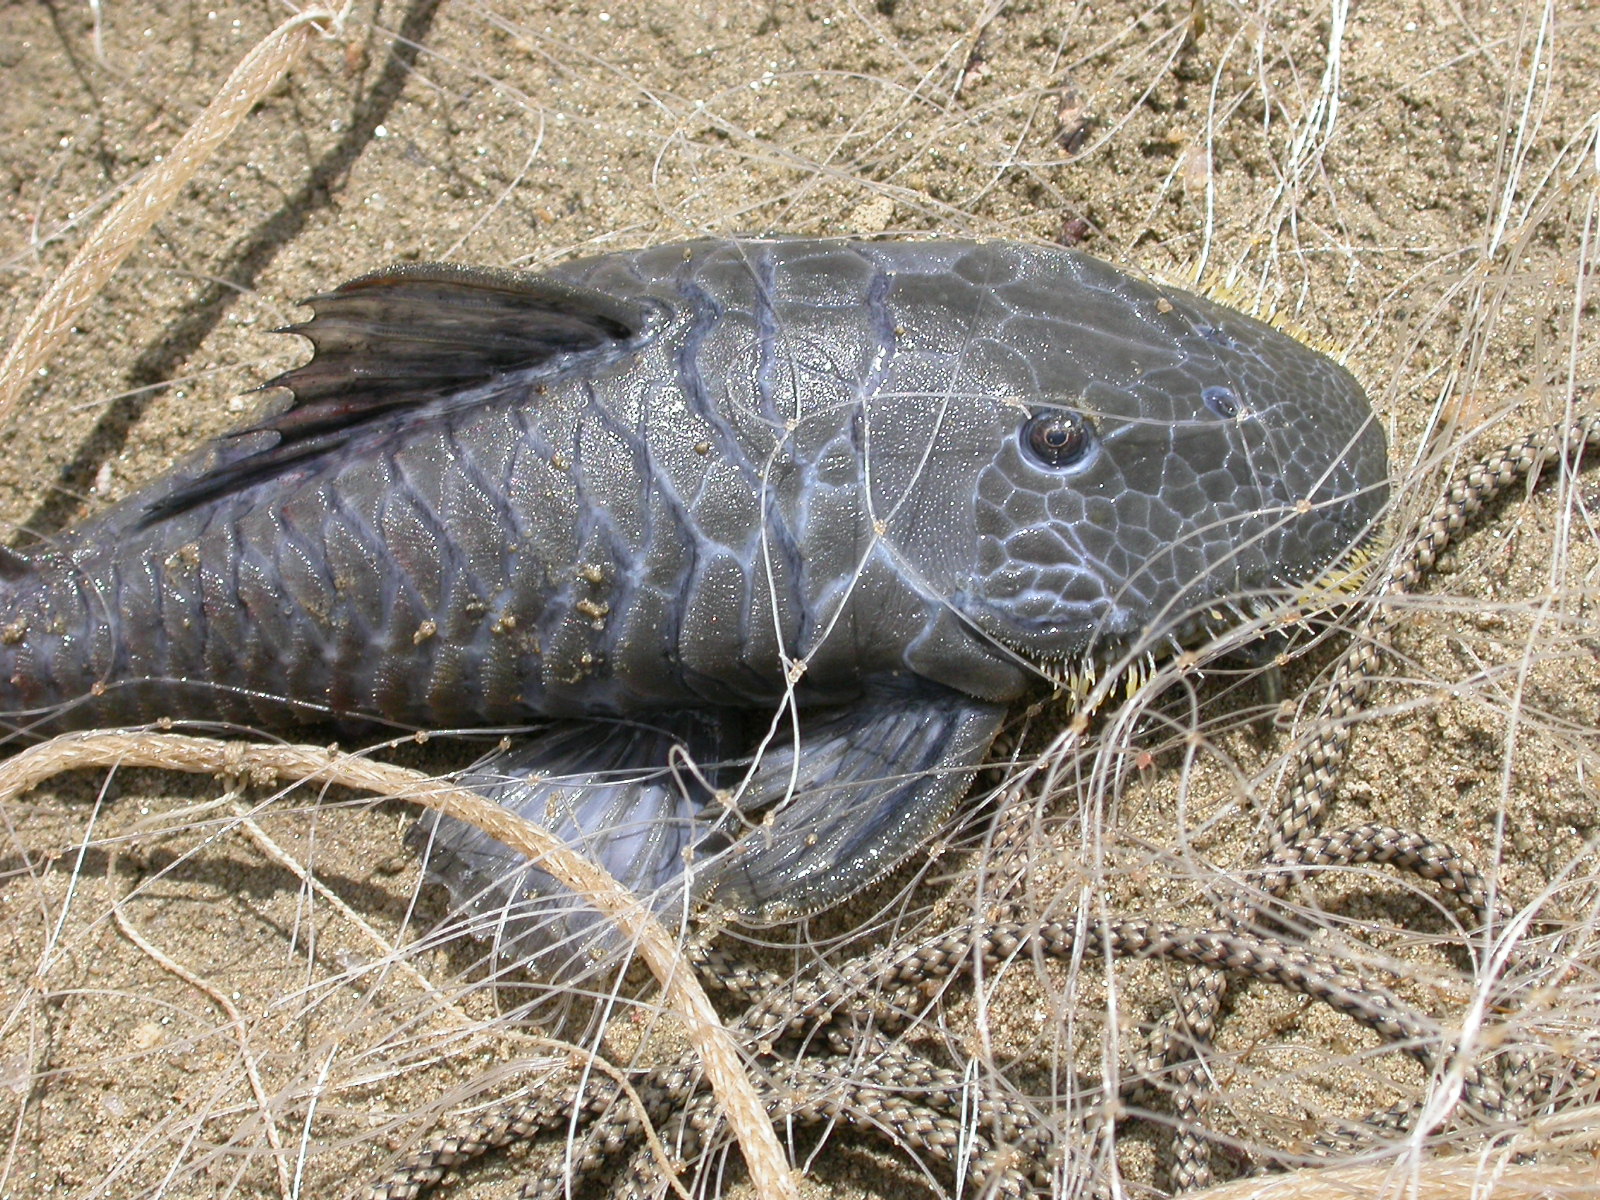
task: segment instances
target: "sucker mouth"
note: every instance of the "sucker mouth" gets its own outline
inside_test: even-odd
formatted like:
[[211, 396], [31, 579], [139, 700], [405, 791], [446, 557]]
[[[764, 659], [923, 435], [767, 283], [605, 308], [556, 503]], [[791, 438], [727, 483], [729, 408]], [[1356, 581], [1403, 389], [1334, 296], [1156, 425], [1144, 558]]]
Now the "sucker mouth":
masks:
[[[1374, 534], [1356, 544], [1313, 577], [1277, 593], [1218, 599], [1199, 606], [1191, 615], [1162, 632], [1152, 634], [1148, 629], [1099, 641], [1075, 655], [1030, 660], [1079, 720], [1086, 720], [1121, 693], [1120, 702], [1132, 701], [1165, 667], [1190, 657], [1195, 667], [1239, 649], [1260, 638], [1308, 623], [1351, 600], [1372, 578], [1375, 566], [1381, 561], [1384, 542]], [[1276, 664], [1266, 664], [1261, 670], [1276, 670]]]

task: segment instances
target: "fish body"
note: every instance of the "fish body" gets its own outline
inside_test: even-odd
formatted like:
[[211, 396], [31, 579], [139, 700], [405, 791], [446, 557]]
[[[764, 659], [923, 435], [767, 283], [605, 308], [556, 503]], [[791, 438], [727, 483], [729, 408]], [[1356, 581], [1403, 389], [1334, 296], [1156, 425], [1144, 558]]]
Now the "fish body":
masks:
[[[26, 560], [8, 560], [0, 590], [0, 706], [16, 729], [190, 718], [281, 728], [305, 721], [422, 728], [531, 727], [465, 782], [551, 825], [639, 891], [721, 902], [758, 919], [811, 911], [861, 888], [917, 847], [958, 801], [1013, 699], [1152, 633], [1187, 642], [1218, 621], [1218, 604], [1302, 587], [1335, 566], [1369, 532], [1386, 499], [1386, 448], [1360, 387], [1344, 369], [1276, 329], [1200, 297], [1146, 283], [1073, 251], [1005, 243], [751, 239], [693, 242], [578, 260], [541, 276], [429, 266], [368, 275], [312, 302], [313, 361], [280, 377], [295, 401]], [[475, 832], [443, 821], [426, 829], [440, 877], [502, 928], [559, 941], [581, 925], [550, 879]]]

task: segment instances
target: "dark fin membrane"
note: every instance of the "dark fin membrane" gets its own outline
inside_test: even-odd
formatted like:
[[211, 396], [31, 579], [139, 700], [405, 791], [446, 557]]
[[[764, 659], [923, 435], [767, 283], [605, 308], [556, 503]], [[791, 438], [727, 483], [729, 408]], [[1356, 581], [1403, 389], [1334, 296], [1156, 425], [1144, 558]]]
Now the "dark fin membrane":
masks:
[[[782, 730], [764, 754], [738, 804], [747, 813], [772, 805], [771, 815], [718, 858], [695, 870], [695, 894], [759, 924], [793, 920], [843, 901], [883, 876], [932, 838], [966, 792], [1002, 722], [1006, 709], [950, 690], [920, 685], [870, 694], [850, 708], [812, 720], [802, 713], [798, 751]], [[713, 835], [696, 857], [720, 840]]]
[[[701, 831], [694, 817], [712, 799], [695, 770], [713, 762], [720, 739], [705, 721], [689, 718], [667, 725], [600, 720], [555, 722], [471, 769], [458, 782], [540, 825], [601, 866], [671, 925], [682, 919], [686, 905], [685, 852]], [[577, 978], [594, 962], [624, 947], [620, 937], [599, 914], [524, 856], [471, 825], [447, 816], [427, 814], [407, 837], [425, 856], [428, 877], [447, 886], [471, 934], [494, 941], [498, 951], [514, 959], [537, 959], [533, 967], [551, 978]]]
[[387, 269], [347, 282], [331, 293], [305, 300], [315, 313], [313, 320], [285, 329], [313, 342], [314, 358], [261, 386], [291, 388], [295, 397], [289, 408], [233, 436], [273, 432], [277, 440], [243, 457], [230, 456], [214, 470], [152, 501], [145, 512], [147, 525], [260, 482], [345, 444], [354, 433], [385, 417], [516, 375], [556, 374], [592, 356], [622, 349], [643, 331], [649, 313], [644, 306], [538, 275], [441, 264], [421, 264]]

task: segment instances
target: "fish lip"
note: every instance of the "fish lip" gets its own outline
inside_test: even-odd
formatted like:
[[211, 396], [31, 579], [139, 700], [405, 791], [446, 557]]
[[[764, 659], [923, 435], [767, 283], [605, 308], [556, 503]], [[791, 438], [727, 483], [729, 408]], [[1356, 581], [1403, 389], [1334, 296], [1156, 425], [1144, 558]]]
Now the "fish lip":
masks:
[[[1299, 581], [1280, 581], [1241, 598], [1237, 589], [1188, 598], [1180, 607], [1186, 616], [1162, 624], [1159, 613], [1137, 614], [1131, 609], [1108, 606], [1116, 616], [1096, 623], [1076, 646], [1041, 653], [1037, 643], [1047, 628], [1061, 629], [1063, 624], [1034, 620], [1019, 638], [1015, 622], [998, 622], [991, 628], [967, 618], [978, 637], [992, 640], [1018, 656], [1058, 691], [1071, 697], [1074, 708], [1094, 712], [1126, 678], [1129, 699], [1155, 675], [1158, 667], [1208, 646], [1220, 655], [1237, 649], [1230, 641], [1248, 642], [1288, 625], [1301, 624], [1334, 606], [1350, 603], [1375, 578], [1389, 540], [1374, 530]], [[976, 609], [995, 607], [979, 601]]]

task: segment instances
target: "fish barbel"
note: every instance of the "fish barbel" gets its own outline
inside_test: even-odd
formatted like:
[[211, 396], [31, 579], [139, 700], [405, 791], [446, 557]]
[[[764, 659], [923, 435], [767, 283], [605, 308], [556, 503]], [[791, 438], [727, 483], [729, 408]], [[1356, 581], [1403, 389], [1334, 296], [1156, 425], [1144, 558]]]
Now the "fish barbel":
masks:
[[[508, 746], [462, 780], [557, 832], [659, 908], [709, 900], [758, 922], [810, 913], [859, 891], [925, 843], [962, 797], [1013, 700], [1143, 643], [1189, 644], [1263, 598], [1297, 594], [1338, 568], [1369, 534], [1387, 499], [1386, 444], [1361, 387], [1343, 367], [1269, 324], [1064, 249], [999, 242], [769, 239], [704, 240], [576, 260], [540, 275], [429, 265], [373, 273], [310, 301], [313, 359], [274, 380], [294, 401], [31, 556], [0, 561], [0, 709], [17, 732], [172, 718], [234, 721], [277, 730], [307, 722], [419, 728], [520, 727]], [[578, 935], [589, 920], [546, 874], [469, 826], [429, 818], [420, 829], [435, 871], [482, 924], [525, 951]]]

